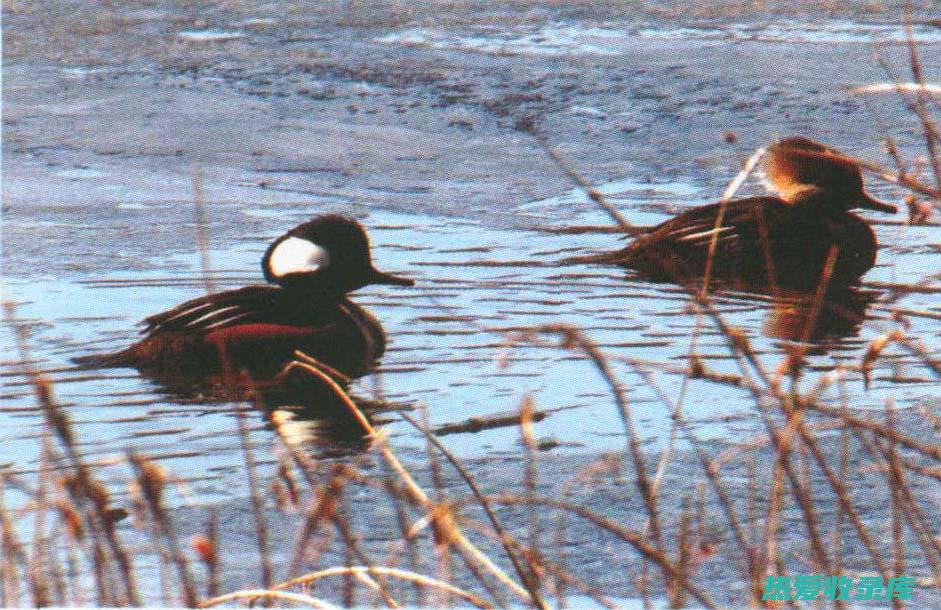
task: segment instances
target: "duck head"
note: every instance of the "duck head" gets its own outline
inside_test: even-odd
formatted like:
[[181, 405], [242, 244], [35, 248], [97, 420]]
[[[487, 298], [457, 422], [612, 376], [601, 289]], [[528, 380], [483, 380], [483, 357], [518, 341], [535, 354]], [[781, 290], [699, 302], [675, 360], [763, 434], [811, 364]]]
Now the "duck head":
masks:
[[797, 136], [783, 139], [771, 145], [766, 166], [766, 174], [772, 188], [782, 199], [791, 203], [810, 197], [834, 207], [845, 210], [856, 208], [868, 209], [895, 214], [896, 207], [873, 198], [865, 191], [860, 167], [856, 161], [826, 146], [806, 138]]
[[371, 284], [383, 284], [409, 286], [414, 284], [413, 280], [388, 274], [375, 269], [372, 265], [368, 235], [356, 220], [336, 215], [321, 215], [292, 229], [274, 241], [268, 248], [262, 260], [262, 267], [266, 281], [290, 288], [301, 288], [329, 294], [344, 294]]

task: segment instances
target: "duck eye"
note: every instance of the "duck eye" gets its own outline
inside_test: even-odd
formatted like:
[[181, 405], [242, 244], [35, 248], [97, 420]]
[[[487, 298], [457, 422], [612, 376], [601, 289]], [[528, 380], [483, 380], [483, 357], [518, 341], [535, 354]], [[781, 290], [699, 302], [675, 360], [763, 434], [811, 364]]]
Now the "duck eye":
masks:
[[329, 251], [308, 240], [292, 236], [285, 239], [275, 246], [269, 258], [268, 264], [271, 274], [277, 279], [293, 273], [310, 273], [326, 267], [330, 261]]

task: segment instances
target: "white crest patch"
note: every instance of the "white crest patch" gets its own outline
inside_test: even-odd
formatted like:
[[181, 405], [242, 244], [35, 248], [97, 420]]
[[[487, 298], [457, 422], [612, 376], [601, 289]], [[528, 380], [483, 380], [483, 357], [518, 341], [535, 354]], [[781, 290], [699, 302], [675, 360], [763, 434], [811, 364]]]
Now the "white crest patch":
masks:
[[304, 239], [292, 236], [280, 242], [273, 250], [268, 262], [270, 271], [274, 277], [279, 278], [292, 273], [300, 273], [313, 272], [327, 266], [330, 260], [328, 251], [314, 243]]

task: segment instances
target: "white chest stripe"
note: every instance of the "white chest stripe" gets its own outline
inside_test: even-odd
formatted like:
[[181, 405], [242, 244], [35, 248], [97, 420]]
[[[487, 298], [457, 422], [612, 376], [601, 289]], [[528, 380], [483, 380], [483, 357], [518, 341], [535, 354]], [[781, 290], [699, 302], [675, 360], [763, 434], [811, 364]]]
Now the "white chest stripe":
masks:
[[269, 267], [273, 276], [279, 278], [292, 273], [313, 272], [328, 265], [330, 258], [327, 250], [310, 241], [292, 236], [280, 242], [274, 249], [269, 259]]

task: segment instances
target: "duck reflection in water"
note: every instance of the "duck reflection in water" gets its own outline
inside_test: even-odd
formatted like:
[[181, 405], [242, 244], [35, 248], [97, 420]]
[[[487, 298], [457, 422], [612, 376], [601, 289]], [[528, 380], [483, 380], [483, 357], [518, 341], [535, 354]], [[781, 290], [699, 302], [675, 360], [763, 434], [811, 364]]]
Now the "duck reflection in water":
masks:
[[[74, 361], [83, 368], [136, 368], [168, 394], [191, 400], [255, 400], [271, 413], [290, 406], [297, 418], [318, 418], [321, 430], [362, 438], [363, 428], [337, 394], [334, 384], [345, 390], [352, 380], [372, 371], [386, 349], [386, 336], [380, 321], [350, 300], [346, 294], [371, 284], [413, 286], [413, 280], [380, 272], [373, 267], [367, 233], [354, 219], [324, 214], [296, 227], [274, 241], [263, 256], [262, 269], [268, 284], [250, 286], [193, 299], [165, 312], [144, 319], [144, 338], [120, 352], [82, 356]], [[322, 375], [301, 374], [297, 367], [288, 367], [297, 357], [301, 351]]]
[[822, 348], [833, 341], [858, 335], [862, 322], [866, 319], [868, 307], [883, 294], [878, 291], [864, 290], [851, 286], [835, 286], [831, 284], [830, 290], [821, 296], [807, 292], [793, 291], [778, 292], [772, 299], [772, 308], [765, 319], [763, 329], [764, 335], [789, 341], [816, 344]]

